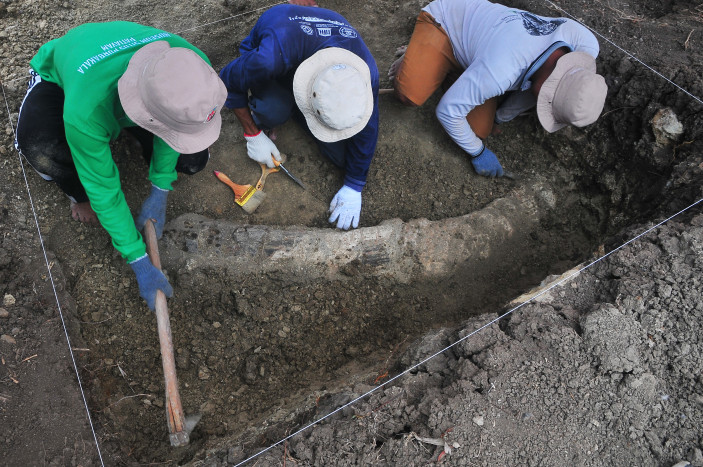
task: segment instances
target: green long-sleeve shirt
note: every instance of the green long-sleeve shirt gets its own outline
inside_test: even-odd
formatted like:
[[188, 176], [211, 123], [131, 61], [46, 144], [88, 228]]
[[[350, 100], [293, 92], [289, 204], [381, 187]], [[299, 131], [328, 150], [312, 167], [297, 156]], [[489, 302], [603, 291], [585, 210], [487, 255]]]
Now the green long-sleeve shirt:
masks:
[[[119, 98], [117, 85], [133, 54], [143, 46], [154, 41], [166, 40], [171, 46], [192, 49], [210, 64], [204, 53], [180, 37], [164, 31], [130, 22], [109, 22], [105, 23], [87, 23], [70, 30], [66, 34], [43, 45], [30, 62], [30, 66], [45, 80], [56, 84], [63, 89], [65, 96], [63, 117], [66, 136], [79, 177], [101, 224], [111, 236], [114, 247], [129, 261], [145, 254], [145, 245], [135, 225], [121, 188], [118, 170], [112, 158], [109, 143], [117, 138], [122, 128], [136, 125], [125, 114]], [[149, 178], [159, 188], [171, 190], [171, 183], [177, 179], [175, 168], [179, 154], [161, 139], [155, 136]]]

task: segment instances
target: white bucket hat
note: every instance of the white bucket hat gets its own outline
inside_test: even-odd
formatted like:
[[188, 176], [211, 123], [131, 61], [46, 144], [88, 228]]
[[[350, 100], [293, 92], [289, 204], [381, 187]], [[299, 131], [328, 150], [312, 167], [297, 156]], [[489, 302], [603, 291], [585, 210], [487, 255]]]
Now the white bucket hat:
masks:
[[171, 47], [167, 41], [156, 41], [144, 46], [133, 55], [125, 72], [118, 82], [118, 91], [121, 103], [127, 115], [134, 123], [161, 138], [172, 148], [181, 153], [190, 154], [205, 150], [216, 141], [220, 134], [221, 124], [220, 111], [227, 97], [227, 90], [217, 73], [193, 50], [180, 47]]
[[555, 68], [543, 84], [539, 92], [537, 100], [537, 114], [540, 122], [547, 132], [554, 132], [569, 124], [579, 127], [588, 125], [596, 121], [602, 112], [607, 92], [607, 86], [603, 77], [597, 74], [595, 59], [589, 54], [582, 52], [573, 52], [563, 55], [557, 62]]
[[355, 54], [345, 49], [333, 47], [320, 50], [301, 63], [295, 73], [293, 83], [293, 91], [296, 102], [307, 122], [309, 128], [316, 138], [324, 142], [333, 142], [346, 139], [356, 134], [366, 126], [373, 111], [373, 95], [369, 68], [365, 61]]

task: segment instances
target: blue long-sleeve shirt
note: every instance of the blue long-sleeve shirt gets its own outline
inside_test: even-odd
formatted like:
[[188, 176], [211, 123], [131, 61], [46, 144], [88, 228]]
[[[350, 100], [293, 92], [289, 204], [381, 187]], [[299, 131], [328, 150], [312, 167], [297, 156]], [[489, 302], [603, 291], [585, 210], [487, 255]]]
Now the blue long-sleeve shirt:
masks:
[[378, 103], [379, 73], [373, 57], [357, 31], [338, 13], [323, 8], [289, 5], [277, 5], [263, 13], [248, 36], [240, 44], [240, 56], [222, 69], [219, 74], [228, 89], [228, 97], [225, 106], [229, 108], [243, 108], [248, 106], [247, 90], [254, 91], [268, 81], [275, 80], [292, 91], [292, 83], [294, 74], [300, 64], [319, 50], [329, 47], [339, 47], [353, 52], [366, 62], [370, 70], [374, 102], [373, 112], [366, 126], [357, 134], [346, 140], [345, 157], [345, 184], [359, 188], [365, 185], [370, 164], [373, 157], [378, 137], [379, 119]]

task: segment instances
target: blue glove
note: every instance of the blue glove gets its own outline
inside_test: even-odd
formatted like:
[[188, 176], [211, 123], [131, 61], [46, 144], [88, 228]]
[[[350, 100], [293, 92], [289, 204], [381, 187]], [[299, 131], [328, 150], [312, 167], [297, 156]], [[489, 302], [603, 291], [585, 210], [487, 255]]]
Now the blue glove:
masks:
[[477, 155], [472, 155], [471, 161], [475, 170], [478, 174], [483, 176], [498, 177], [503, 175], [503, 169], [495, 154], [485, 146]]
[[137, 229], [141, 231], [148, 219], [153, 219], [157, 239], [161, 239], [166, 217], [166, 203], [169, 191], [161, 189], [152, 184], [151, 192], [142, 205], [140, 213], [135, 222]]
[[354, 189], [345, 184], [332, 199], [329, 210], [331, 213], [329, 220], [331, 224], [337, 222], [336, 227], [340, 229], [348, 230], [350, 226], [354, 228], [358, 228], [361, 206], [361, 192]]
[[146, 300], [147, 304], [153, 312], [155, 309], [155, 301], [157, 290], [160, 290], [169, 298], [173, 296], [173, 289], [167, 279], [161, 271], [152, 264], [147, 253], [145, 255], [129, 263], [136, 276], [141, 297]]

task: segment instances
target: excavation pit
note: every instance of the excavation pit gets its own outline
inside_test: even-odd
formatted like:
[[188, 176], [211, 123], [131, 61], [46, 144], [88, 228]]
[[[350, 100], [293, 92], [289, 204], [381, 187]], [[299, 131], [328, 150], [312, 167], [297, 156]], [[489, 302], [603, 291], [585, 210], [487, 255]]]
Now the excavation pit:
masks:
[[[434, 117], [437, 94], [423, 108], [406, 109], [388, 95], [380, 96], [381, 131], [364, 196], [360, 229], [348, 232], [336, 231], [327, 222], [329, 201], [342, 184], [343, 173], [319, 155], [313, 141], [291, 121], [278, 130], [277, 144], [288, 156], [287, 168], [309, 186], [305, 192], [282, 174], [268, 176], [265, 201], [250, 215], [234, 203], [232, 192], [211, 174], [218, 169], [240, 184], [256, 182], [260, 167], [247, 157], [241, 130], [233, 115], [225, 110], [222, 136], [214, 146], [208, 167], [196, 176], [179, 178], [168, 205], [169, 222], [160, 246], [163, 265], [176, 291], [169, 303], [181, 396], [186, 413], [203, 413], [188, 448], [174, 450], [169, 446], [164, 414], [163, 377], [154, 317], [141, 300], [129, 269], [113, 250], [106, 232], [75, 224], [67, 218], [63, 196], [32, 173], [29, 178], [46, 244], [53, 253], [70, 301], [65, 307], [78, 348], [91, 349], [77, 356], [104, 449], [115, 464], [161, 462], [184, 463], [203, 459], [212, 447], [238, 443], [247, 434], [247, 455], [301, 426], [320, 410], [321, 401], [331, 409], [351, 399], [334, 391], [343, 386], [373, 387], [412, 362], [405, 357], [416, 341], [439, 329], [456, 327], [478, 315], [497, 312], [550, 275], [559, 274], [606, 251], [622, 228], [688, 204], [699, 194], [700, 108], [604, 43], [598, 65], [610, 88], [603, 117], [592, 126], [546, 134], [533, 115], [516, 119], [486, 141], [517, 180], [477, 177], [464, 153], [452, 143]], [[383, 74], [392, 60], [392, 49], [408, 39], [417, 5], [382, 3], [355, 9], [344, 2], [329, 2], [362, 32]], [[256, 14], [213, 26], [207, 34], [197, 29], [182, 35], [204, 50], [218, 69], [236, 56], [235, 49], [254, 23]], [[135, 210], [147, 192], [146, 170], [129, 139], [121, 138], [113, 147], [129, 205]], [[195, 8], [193, 26], [256, 8], [255, 2], [229, 2], [209, 9]], [[702, 89], [698, 71], [693, 67], [681, 69], [683, 80]], [[682, 134], [666, 130], [678, 126], [659, 122], [672, 115], [682, 123]], [[531, 3], [514, 5], [548, 15], [557, 14]], [[20, 86], [10, 89], [13, 100], [22, 99]], [[173, 16], [189, 25], [185, 11]]]
[[[327, 225], [327, 205], [342, 181], [342, 173], [318, 155], [315, 145], [293, 122], [281, 127], [277, 144], [288, 153], [288, 168], [310, 187], [305, 192], [280, 173], [267, 178], [267, 199], [250, 215], [234, 203], [231, 191], [208, 172], [179, 180], [169, 205], [169, 221], [160, 245], [163, 265], [177, 293], [169, 302], [182, 400], [187, 413], [203, 413], [189, 448], [174, 453], [166, 441], [159, 351], [153, 315], [147, 312], [125, 267], [117, 261], [104, 233], [85, 232], [85, 239], [60, 249], [55, 240], [66, 236], [59, 228], [48, 238], [73, 283], [83, 340], [91, 343], [91, 396], [121, 448], [130, 447], [130, 457], [145, 462], [177, 456], [182, 462], [221, 439], [235, 437], [247, 428], [260, 427], [314, 404], [311, 398], [326, 394], [337, 385], [352, 380], [371, 385], [386, 371], [398, 371], [397, 360], [411, 343], [433, 329], [455, 326], [475, 315], [494, 312], [550, 275], [558, 274], [598, 254], [609, 235], [654, 211], [651, 202], [667, 180], [642, 163], [643, 153], [629, 153], [639, 160], [636, 170], [614, 143], [609, 119], [583, 130], [567, 129], [555, 135], [544, 134], [533, 116], [508, 124], [503, 133], [490, 142], [518, 180], [488, 179], [476, 175], [459, 149], [454, 146], [434, 120], [432, 108], [405, 109], [386, 96], [381, 103], [383, 127], [364, 198], [361, 228], [346, 233]], [[250, 183], [258, 177], [259, 167], [248, 158], [236, 121], [229, 115], [208, 167]], [[76, 276], [71, 261], [60, 252], [84, 249], [86, 240], [92, 245], [88, 269]], [[144, 190], [143, 177], [127, 178], [134, 206]], [[135, 163], [133, 154], [119, 151], [128, 142], [119, 141], [116, 152], [124, 167]], [[642, 147], [648, 157], [656, 148], [654, 141]], [[294, 428], [303, 418], [286, 421]]]

